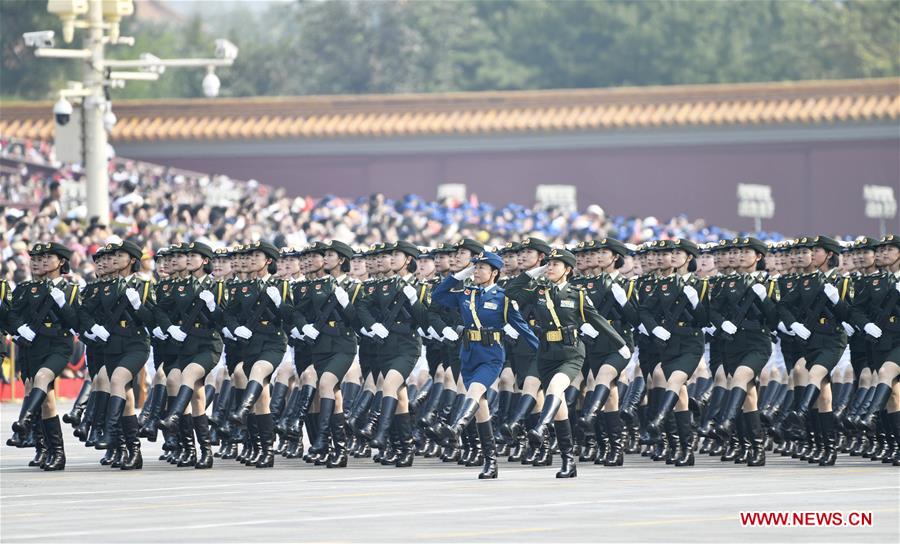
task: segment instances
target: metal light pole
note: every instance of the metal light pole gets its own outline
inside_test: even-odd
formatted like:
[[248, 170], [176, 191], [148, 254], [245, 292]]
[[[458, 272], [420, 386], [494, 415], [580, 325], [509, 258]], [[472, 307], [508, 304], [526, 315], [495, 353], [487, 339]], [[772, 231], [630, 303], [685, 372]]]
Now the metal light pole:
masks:
[[[215, 58], [183, 59], [160, 59], [149, 53], [142, 53], [137, 60], [105, 60], [105, 45], [134, 45], [134, 38], [119, 36], [119, 23], [122, 17], [132, 15], [134, 11], [133, 0], [48, 0], [48, 11], [59, 16], [62, 22], [63, 38], [66, 43], [72, 43], [75, 29], [87, 30], [83, 49], [54, 49], [55, 32], [51, 31], [28, 32], [23, 35], [26, 46], [35, 47], [35, 57], [76, 59], [84, 61], [83, 82], [69, 82], [69, 87], [58, 92], [59, 99], [53, 108], [56, 121], [56, 144], [58, 157], [65, 162], [81, 161], [86, 171], [87, 218], [97, 217], [105, 221], [110, 212], [107, 143], [107, 133], [115, 122], [107, 90], [123, 87], [128, 80], [155, 81], [169, 67], [203, 67], [208, 71], [203, 81], [203, 93], [210, 98], [218, 95], [219, 81], [214, 72], [216, 67], [232, 65], [238, 54], [238, 47], [223, 38], [215, 41]], [[72, 119], [75, 112], [69, 98], [76, 100], [81, 126], [60, 130]], [[116, 69], [136, 69], [139, 71], [113, 71]]]

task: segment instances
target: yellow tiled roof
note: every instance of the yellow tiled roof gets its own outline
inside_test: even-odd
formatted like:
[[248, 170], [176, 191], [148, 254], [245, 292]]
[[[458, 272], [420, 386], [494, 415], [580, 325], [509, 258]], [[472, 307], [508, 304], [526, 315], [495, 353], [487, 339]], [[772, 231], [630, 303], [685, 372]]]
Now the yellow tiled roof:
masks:
[[[900, 78], [878, 79], [566, 90], [389, 95], [378, 95], [117, 101], [114, 108], [119, 120], [111, 135], [114, 142], [193, 140], [370, 138], [449, 135], [545, 133], [681, 127], [704, 127], [897, 121], [900, 116]], [[5, 104], [0, 112], [0, 136], [49, 139], [53, 135], [52, 103], [46, 102]]]

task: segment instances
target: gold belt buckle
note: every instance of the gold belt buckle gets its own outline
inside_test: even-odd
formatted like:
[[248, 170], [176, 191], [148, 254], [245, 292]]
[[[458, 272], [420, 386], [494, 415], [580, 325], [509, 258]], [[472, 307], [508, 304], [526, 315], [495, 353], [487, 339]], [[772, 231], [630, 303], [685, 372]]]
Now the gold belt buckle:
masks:
[[336, 322], [333, 320], [328, 322], [328, 325], [333, 328], [336, 326]]
[[269, 321], [262, 321], [261, 319], [260, 324], [264, 325], [268, 325], [269, 323]]
[[892, 323], [896, 322], [896, 316], [891, 315], [889, 319], [889, 322]]
[[546, 338], [548, 342], [558, 342], [562, 341], [562, 332], [557, 330], [558, 331], [550, 331], [546, 332]]
[[685, 322], [681, 321], [680, 321], [676, 324], [680, 327], [684, 327], [685, 326]]
[[481, 331], [477, 330], [469, 330], [468, 333], [468, 337], [470, 341], [476, 342], [480, 342], [482, 338], [481, 335]]
[[52, 328], [53, 324], [52, 323], [44, 322], [43, 325], [47, 328]]
[[494, 332], [493, 335], [495, 343], [500, 343], [501, 341], [501, 336], [499, 332]]
[[202, 327], [201, 326], [200, 323], [196, 323], [195, 322], [194, 327], [198, 329]]
[[823, 317], [819, 319], [819, 323], [823, 325], [827, 323], [827, 319]]
[[122, 328], [126, 328], [127, 326], [127, 321], [123, 320], [122, 319], [119, 323], [120, 327]]

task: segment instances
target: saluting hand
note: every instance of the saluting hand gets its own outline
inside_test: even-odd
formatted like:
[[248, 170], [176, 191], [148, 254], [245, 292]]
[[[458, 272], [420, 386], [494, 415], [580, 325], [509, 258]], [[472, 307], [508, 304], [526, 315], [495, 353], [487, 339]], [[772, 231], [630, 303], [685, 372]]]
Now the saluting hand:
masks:
[[547, 270], [549, 265], [543, 265], [530, 270], [526, 271], [526, 274], [532, 278], [536, 278], [543, 275]]
[[475, 265], [470, 265], [462, 270], [453, 274], [454, 278], [460, 281], [463, 281], [470, 278], [474, 275], [475, 269]]

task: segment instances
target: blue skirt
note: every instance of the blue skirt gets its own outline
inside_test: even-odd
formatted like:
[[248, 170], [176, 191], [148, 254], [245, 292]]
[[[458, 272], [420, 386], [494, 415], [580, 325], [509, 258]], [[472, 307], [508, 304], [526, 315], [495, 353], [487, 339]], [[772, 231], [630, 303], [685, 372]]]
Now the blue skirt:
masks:
[[472, 383], [479, 383], [488, 388], [498, 379], [505, 363], [501, 360], [472, 363], [465, 359], [461, 360], [461, 375], [463, 379], [464, 386], [468, 389]]

